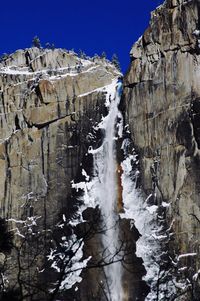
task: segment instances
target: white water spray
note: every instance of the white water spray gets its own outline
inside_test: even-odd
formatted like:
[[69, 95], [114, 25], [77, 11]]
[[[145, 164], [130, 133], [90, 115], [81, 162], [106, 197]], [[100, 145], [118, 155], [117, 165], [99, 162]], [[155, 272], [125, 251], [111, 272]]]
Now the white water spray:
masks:
[[120, 261], [120, 249], [121, 245], [119, 239], [119, 218], [117, 204], [118, 197], [117, 192], [117, 171], [116, 148], [115, 143], [116, 135], [121, 136], [122, 134], [122, 122], [117, 123], [117, 119], [122, 120], [122, 116], [118, 109], [121, 93], [121, 83], [115, 83], [112, 87], [109, 97], [109, 113], [103, 120], [99, 126], [105, 132], [105, 136], [102, 145], [99, 149], [91, 151], [94, 157], [94, 170], [95, 174], [98, 179], [98, 183], [96, 189], [96, 200], [101, 209], [103, 222], [103, 227], [105, 227], [105, 231], [102, 236], [103, 252], [103, 257], [106, 258], [105, 262], [109, 263], [104, 269], [107, 282], [106, 292], [109, 296], [109, 300], [114, 301], [118, 301], [122, 300], [123, 291], [122, 286], [122, 269]]
[[[122, 286], [123, 281], [122, 276], [123, 272], [123, 268], [120, 260], [123, 255], [123, 251], [119, 252], [121, 245], [119, 238], [119, 217], [133, 221], [141, 236], [137, 243], [136, 255], [143, 259], [147, 274], [143, 278], [149, 285], [151, 289], [145, 300], [150, 301], [157, 300], [157, 282], [160, 270], [159, 259], [161, 254], [160, 241], [163, 237], [159, 235], [160, 229], [157, 223], [157, 212], [158, 206], [148, 204], [144, 199], [140, 190], [136, 188], [137, 178], [139, 170], [133, 170], [133, 166], [137, 165], [137, 156], [134, 154], [134, 150], [126, 151], [129, 148], [129, 141], [125, 139], [122, 145], [122, 149], [126, 152], [125, 158], [121, 164], [123, 172], [121, 176], [123, 207], [123, 213], [118, 212], [117, 204], [118, 200], [118, 184], [117, 173], [116, 144], [117, 136], [122, 138], [123, 122], [121, 114], [118, 108], [120, 102], [121, 84], [114, 81], [112, 84], [103, 88], [107, 93], [106, 105], [109, 109], [108, 114], [100, 123], [96, 128], [101, 129], [104, 134], [104, 139], [102, 145], [97, 149], [90, 148], [89, 153], [93, 154], [94, 164], [93, 168], [94, 174], [91, 180], [84, 170], [81, 171], [86, 181], [78, 183], [73, 183], [72, 188], [84, 190], [83, 205], [79, 209], [79, 213], [78, 218], [70, 222], [72, 226], [75, 226], [83, 221], [82, 213], [86, 208], [100, 206], [103, 220], [103, 226], [105, 226], [105, 231], [102, 235], [102, 247], [103, 253], [102, 258], [105, 258], [105, 263], [109, 263], [105, 268], [105, 278], [107, 282], [103, 288], [106, 295], [106, 300], [113, 301], [120, 301], [127, 300], [127, 295]], [[175, 279], [171, 282], [170, 278], [167, 284], [169, 289], [169, 294], [176, 294]], [[165, 300], [166, 290], [166, 282], [160, 285], [160, 299]], [[166, 202], [161, 205], [166, 206]]]
[[104, 291], [109, 301], [123, 301], [122, 274], [122, 266], [120, 260], [122, 257], [122, 252], [120, 252], [121, 244], [119, 240], [119, 215], [117, 206], [118, 198], [117, 168], [116, 151], [116, 141], [117, 137], [122, 137], [123, 125], [122, 115], [118, 109], [118, 106], [120, 102], [122, 87], [122, 83], [115, 80], [111, 84], [103, 88], [107, 93], [106, 102], [105, 104], [108, 109], [108, 115], [102, 118], [102, 120], [96, 129], [101, 129], [104, 134], [103, 144], [97, 149], [89, 148], [89, 153], [93, 154], [94, 166], [93, 164], [94, 177], [90, 180], [84, 170], [82, 172], [85, 177], [85, 182], [73, 183], [72, 187], [77, 189], [82, 189], [84, 192], [83, 200], [84, 204], [79, 210], [79, 218], [70, 222], [74, 226], [82, 222], [83, 222], [82, 213], [86, 208], [91, 207], [95, 208], [97, 205], [100, 207], [102, 216], [102, 227], [105, 231], [102, 235], [102, 258], [105, 264], [104, 272], [106, 281], [105, 282]]

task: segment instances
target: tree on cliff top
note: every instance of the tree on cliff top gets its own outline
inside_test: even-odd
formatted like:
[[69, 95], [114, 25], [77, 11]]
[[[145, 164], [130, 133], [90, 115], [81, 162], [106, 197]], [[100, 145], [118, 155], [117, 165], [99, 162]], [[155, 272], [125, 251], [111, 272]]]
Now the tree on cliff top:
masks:
[[37, 37], [39, 36], [35, 36], [32, 41], [32, 42], [33, 47], [41, 48], [41, 43], [39, 38]]
[[47, 42], [45, 45], [46, 48], [49, 49], [54, 50], [55, 49], [55, 45], [52, 43]]
[[106, 52], [104, 50], [101, 55], [102, 60], [103, 59], [106, 59], [107, 57]]
[[114, 53], [112, 57], [112, 61], [111, 59], [113, 65], [120, 71], [121, 71], [121, 69], [119, 61], [118, 56]]

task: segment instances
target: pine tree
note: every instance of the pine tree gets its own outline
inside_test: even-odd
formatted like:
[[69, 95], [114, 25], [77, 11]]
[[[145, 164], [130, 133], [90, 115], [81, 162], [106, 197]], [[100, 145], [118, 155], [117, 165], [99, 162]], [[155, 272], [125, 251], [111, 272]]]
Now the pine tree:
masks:
[[0, 61], [1, 61], [5, 60], [9, 58], [9, 54], [5, 53], [2, 53], [4, 54], [0, 57]]
[[79, 52], [79, 57], [83, 59], [86, 59], [86, 55], [85, 52], [80, 49]]
[[107, 57], [106, 53], [105, 52], [104, 50], [101, 55], [101, 56], [102, 59], [106, 59]]
[[99, 59], [98, 53], [97, 55], [96, 52], [92, 58], [93, 63], [94, 61]]
[[49, 46], [51, 46], [51, 50], [55, 50], [55, 44], [53, 43]]
[[45, 46], [47, 49], [51, 49], [51, 45], [48, 41], [45, 45]]
[[121, 70], [121, 69], [118, 57], [116, 54], [113, 54], [112, 59], [112, 63], [120, 72]]
[[32, 41], [32, 44], [34, 47], [41, 48], [41, 44], [40, 39], [36, 36], [35, 36]]

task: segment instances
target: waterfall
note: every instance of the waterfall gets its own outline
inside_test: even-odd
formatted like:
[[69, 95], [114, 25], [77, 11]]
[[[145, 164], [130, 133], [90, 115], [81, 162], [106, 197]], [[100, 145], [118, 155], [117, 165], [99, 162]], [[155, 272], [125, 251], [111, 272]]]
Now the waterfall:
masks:
[[[160, 271], [160, 257], [162, 254], [160, 246], [160, 241], [164, 236], [160, 234], [162, 230], [157, 223], [158, 213], [157, 214], [158, 206], [148, 203], [148, 198], [145, 200], [144, 196], [139, 188], [137, 188], [137, 179], [139, 175], [138, 164], [138, 158], [129, 139], [124, 137], [121, 148], [123, 151], [123, 159], [120, 164], [120, 169], [117, 161], [116, 144], [117, 138], [122, 138], [123, 128], [123, 120], [122, 115], [118, 108], [120, 101], [122, 88], [122, 84], [116, 80], [110, 85], [102, 89], [107, 95], [105, 104], [108, 109], [108, 113], [95, 128], [102, 131], [103, 140], [100, 147], [96, 149], [90, 147], [88, 151], [93, 157], [93, 172], [91, 178], [83, 168], [82, 173], [86, 180], [78, 183], [73, 183], [72, 187], [83, 191], [83, 205], [79, 208], [78, 217], [70, 222], [73, 227], [84, 221], [82, 214], [87, 207], [94, 208], [99, 207], [101, 211], [103, 233], [99, 235], [102, 245], [102, 256], [104, 268], [104, 277], [100, 276], [101, 282], [101, 288], [106, 296], [105, 300], [103, 295], [101, 300], [117, 301], [128, 300], [128, 298], [138, 294], [137, 289], [134, 289], [134, 276], [122, 264], [121, 260], [123, 256], [127, 256], [126, 252], [126, 247], [120, 239], [120, 228], [123, 232], [122, 222], [119, 226], [119, 220], [129, 220], [130, 232], [134, 225], [140, 234], [140, 238], [136, 242], [136, 256], [143, 259], [146, 274], [142, 275], [144, 280], [152, 290], [149, 293], [147, 287], [143, 295], [146, 301], [150, 301], [157, 300], [157, 281]], [[125, 273], [129, 273], [129, 280], [133, 281], [133, 285], [127, 285], [124, 280], [127, 274]], [[165, 294], [165, 281], [160, 287], [160, 296]], [[170, 291], [174, 293], [173, 281], [169, 279], [168, 284]], [[119, 207], [120, 197], [123, 201], [123, 211]], [[124, 131], [129, 132], [127, 124]], [[166, 207], [167, 205], [164, 201], [161, 206]], [[141, 275], [139, 275], [136, 280], [140, 280]], [[121, 188], [119, 186], [119, 177], [120, 181]], [[134, 232], [132, 237], [134, 241]], [[134, 253], [134, 249], [130, 250]], [[87, 258], [87, 262], [91, 259]]]
[[[118, 197], [117, 192], [117, 170], [116, 147], [116, 138], [122, 135], [122, 116], [118, 108], [120, 101], [122, 86], [121, 82], [115, 82], [107, 93], [109, 95], [109, 99], [107, 99], [107, 105], [109, 108], [109, 113], [103, 120], [99, 126], [104, 132], [104, 139], [100, 148], [96, 150], [89, 150], [93, 153], [94, 163], [94, 171], [95, 175], [98, 179], [98, 183], [96, 185], [96, 202], [100, 205], [102, 216], [102, 223], [105, 230], [102, 236], [102, 243], [103, 255], [107, 264], [104, 269], [106, 280], [106, 290], [109, 300], [114, 301], [118, 301], [122, 300], [122, 270], [120, 260], [120, 249], [121, 245], [119, 239], [119, 217], [117, 205]], [[121, 122], [117, 122], [119, 119]]]
[[96, 149], [89, 148], [88, 153], [93, 154], [93, 177], [90, 179], [83, 168], [82, 173], [85, 177], [85, 182], [72, 183], [72, 187], [84, 191], [83, 198], [83, 206], [79, 208], [79, 212], [78, 217], [70, 222], [72, 226], [74, 226], [84, 221], [81, 213], [88, 207], [99, 207], [101, 211], [102, 229], [101, 239], [102, 247], [102, 260], [104, 268], [104, 280], [102, 284], [102, 288], [106, 296], [106, 300], [113, 301], [119, 301], [123, 300], [122, 275], [122, 265], [120, 261], [123, 255], [123, 251], [121, 249], [121, 244], [119, 236], [119, 224], [118, 193], [118, 179], [117, 175], [118, 169], [116, 149], [116, 141], [119, 137], [122, 138], [123, 126], [123, 120], [122, 115], [118, 108], [120, 101], [122, 90], [122, 83], [116, 79], [111, 84], [103, 88], [103, 91], [106, 92], [106, 100], [105, 105], [108, 110], [107, 116], [103, 117], [100, 123], [96, 126], [96, 130], [102, 130], [103, 141], [100, 147]]

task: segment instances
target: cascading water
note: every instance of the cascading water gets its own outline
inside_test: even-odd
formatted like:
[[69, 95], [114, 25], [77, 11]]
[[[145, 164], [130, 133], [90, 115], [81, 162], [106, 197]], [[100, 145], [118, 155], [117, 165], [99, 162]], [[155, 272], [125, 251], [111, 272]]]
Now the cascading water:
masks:
[[[93, 153], [94, 163], [94, 172], [97, 179], [98, 177], [98, 182], [96, 183], [95, 192], [96, 203], [100, 205], [103, 222], [103, 226], [105, 229], [104, 234], [102, 235], [103, 255], [107, 264], [104, 269], [107, 283], [106, 287], [106, 292], [109, 296], [109, 300], [114, 301], [122, 300], [122, 270], [120, 260], [120, 252], [119, 229], [119, 217], [117, 205], [117, 172], [116, 149], [115, 143], [116, 135], [121, 136], [122, 134], [122, 117], [118, 107], [120, 101], [122, 86], [121, 82], [116, 83], [112, 86], [109, 95], [109, 113], [103, 120], [99, 126], [104, 132], [105, 136], [102, 144], [100, 148], [96, 150], [89, 150]], [[121, 122], [117, 123], [118, 118]]]
[[[157, 230], [155, 221], [156, 215], [152, 207], [147, 206], [137, 187], [136, 189], [137, 177], [139, 172], [136, 167], [137, 163], [137, 157], [129, 144], [129, 138], [122, 137], [124, 130], [129, 133], [127, 128], [123, 129], [123, 120], [122, 115], [118, 108], [120, 102], [122, 90], [122, 82], [114, 80], [112, 84], [103, 88], [107, 95], [105, 104], [108, 109], [108, 113], [94, 129], [102, 131], [103, 140], [101, 145], [98, 149], [89, 148], [88, 153], [92, 154], [93, 158], [93, 173], [92, 177], [88, 176], [84, 168], [82, 171], [85, 181], [77, 183], [73, 183], [72, 187], [83, 191], [83, 195], [81, 199], [84, 203], [79, 209], [76, 219], [70, 221], [72, 227], [84, 222], [82, 214], [86, 208], [94, 208], [99, 207], [101, 211], [102, 223], [102, 229], [100, 237], [102, 247], [101, 266], [104, 270], [104, 273], [100, 275], [100, 287], [103, 292], [100, 300], [114, 301], [137, 300], [144, 300], [149, 290], [141, 283], [143, 274], [140, 273], [141, 263], [134, 261], [135, 242], [139, 238], [132, 231], [134, 223], [142, 236], [137, 242], [137, 252], [138, 256], [143, 258], [147, 272], [145, 280], [152, 286], [152, 279], [156, 279], [157, 271], [156, 263], [152, 254], [157, 252], [158, 249], [157, 242], [152, 244], [152, 234]], [[117, 162], [117, 147], [116, 142], [119, 138], [123, 138], [121, 148], [123, 151], [122, 161]], [[143, 291], [138, 291], [139, 280]], [[92, 257], [88, 257], [85, 262], [89, 262]], [[124, 236], [124, 234], [129, 235], [129, 238]], [[150, 296], [154, 296], [154, 292]]]
[[[98, 237], [98, 243], [100, 238], [102, 246], [101, 267], [105, 268], [102, 274], [102, 269], [99, 276], [101, 293], [98, 296], [98, 300], [106, 301], [145, 300], [157, 300], [157, 288], [160, 270], [159, 266], [161, 250], [160, 245], [160, 240], [164, 237], [159, 234], [161, 230], [157, 222], [157, 205], [148, 204], [148, 197], [146, 201], [141, 192], [137, 187], [137, 179], [139, 172], [137, 168], [137, 156], [134, 151], [133, 146], [129, 138], [127, 125], [123, 130], [123, 120], [122, 115], [118, 108], [120, 101], [122, 89], [122, 83], [115, 79], [111, 85], [98, 89], [107, 93], [105, 106], [106, 105], [108, 109], [108, 113], [94, 129], [102, 131], [103, 141], [100, 147], [96, 149], [90, 147], [88, 151], [93, 157], [93, 172], [91, 178], [84, 169], [82, 171], [85, 181], [71, 184], [73, 188], [84, 191], [81, 198], [83, 205], [79, 207], [76, 218], [70, 221], [71, 226], [75, 227], [78, 224], [85, 222], [82, 213], [87, 208], [94, 208], [98, 207], [101, 209], [102, 223], [102, 229], [101, 233]], [[123, 132], [128, 134], [120, 140], [123, 141], [121, 148], [123, 151], [122, 161], [117, 162], [116, 141], [121, 138]], [[162, 286], [160, 283], [160, 300], [165, 300], [165, 282]], [[143, 259], [145, 269], [141, 267], [141, 260], [137, 261], [134, 258], [136, 244], [136, 256]], [[172, 281], [167, 281], [171, 292], [174, 290]], [[93, 256], [90, 256], [83, 263], [84, 268]], [[122, 233], [130, 236], [121, 238]], [[98, 268], [99, 252], [96, 259]], [[166, 207], [164, 201], [162, 205]], [[80, 276], [77, 281], [80, 282]], [[136, 231], [134, 234], [134, 227]]]
[[[72, 182], [72, 188], [78, 190], [82, 190], [83, 194], [81, 197], [82, 204], [79, 208], [74, 219], [70, 220], [69, 224], [72, 228], [84, 222], [83, 213], [86, 208], [94, 208], [99, 207], [101, 211], [101, 230], [100, 241], [102, 254], [101, 259], [101, 266], [104, 270], [100, 277], [101, 287], [100, 300], [118, 301], [127, 300], [124, 296], [123, 281], [123, 274], [122, 261], [124, 254], [122, 248], [123, 244], [120, 239], [120, 229], [119, 224], [121, 207], [119, 205], [119, 195], [122, 197], [122, 190], [119, 194], [119, 181], [120, 174], [119, 163], [117, 160], [116, 142], [118, 138], [122, 138], [123, 130], [123, 118], [121, 113], [118, 108], [120, 102], [122, 91], [122, 82], [116, 79], [109, 85], [100, 89], [106, 93], [106, 101], [105, 105], [108, 109], [108, 113], [96, 127], [96, 130], [101, 130], [103, 138], [101, 146], [97, 149], [89, 148], [88, 153], [92, 154], [93, 160], [93, 174], [91, 179], [83, 168], [81, 174], [85, 177], [85, 181], [77, 183]], [[70, 240], [66, 245], [74, 244], [76, 247], [76, 241], [81, 242], [80, 249], [75, 255], [73, 261], [74, 272], [71, 273], [69, 277], [65, 279], [64, 283], [65, 287], [69, 288], [82, 280], [80, 276], [81, 269], [85, 267], [92, 258], [92, 255], [80, 262], [80, 258], [83, 254], [82, 248], [85, 242], [77, 240], [77, 236], [73, 235]], [[49, 258], [57, 255], [57, 251], [50, 255]], [[64, 223], [66, 219], [64, 215], [63, 219]], [[55, 262], [53, 267], [56, 267]]]
[[[129, 144], [129, 138], [123, 137], [122, 141], [123, 159], [121, 162], [117, 162], [117, 152], [116, 141], [122, 137], [123, 129], [123, 120], [122, 115], [118, 108], [120, 101], [122, 90], [122, 83], [114, 79], [112, 84], [101, 89], [106, 92], [106, 105], [108, 109], [108, 113], [94, 129], [102, 131], [103, 141], [100, 147], [96, 149], [90, 147], [88, 151], [93, 157], [93, 174], [91, 179], [83, 168], [82, 173], [86, 180], [78, 183], [73, 183], [72, 187], [83, 191], [83, 205], [79, 209], [76, 219], [70, 221], [72, 227], [84, 222], [82, 214], [86, 208], [94, 208], [99, 207], [101, 211], [102, 221], [102, 229], [100, 237], [102, 246], [101, 267], [104, 266], [104, 273], [100, 275], [100, 287], [103, 292], [100, 300], [114, 301], [137, 300], [155, 300], [154, 288], [145, 299], [148, 291], [141, 279], [145, 274], [140, 271], [141, 267], [141, 262], [134, 261], [135, 243], [137, 239], [136, 255], [143, 258], [147, 273], [145, 279], [152, 288], [152, 283], [156, 283], [158, 271], [157, 264], [155, 255], [159, 249], [156, 239], [152, 244], [152, 233], [154, 234], [153, 239], [156, 238], [156, 233], [158, 229], [155, 222], [157, 215], [154, 206], [147, 205], [140, 192], [136, 187], [137, 179], [139, 172], [136, 167], [137, 163], [137, 157]], [[137, 234], [132, 233], [133, 224], [134, 223], [142, 236], [138, 240]], [[138, 291], [139, 281], [143, 291]], [[92, 257], [88, 257], [85, 262], [89, 262]], [[129, 238], [125, 236], [121, 234], [129, 234]], [[127, 134], [129, 130], [125, 127]], [[122, 200], [123, 202], [123, 211], [122, 208]], [[125, 219], [128, 223], [124, 222]]]

